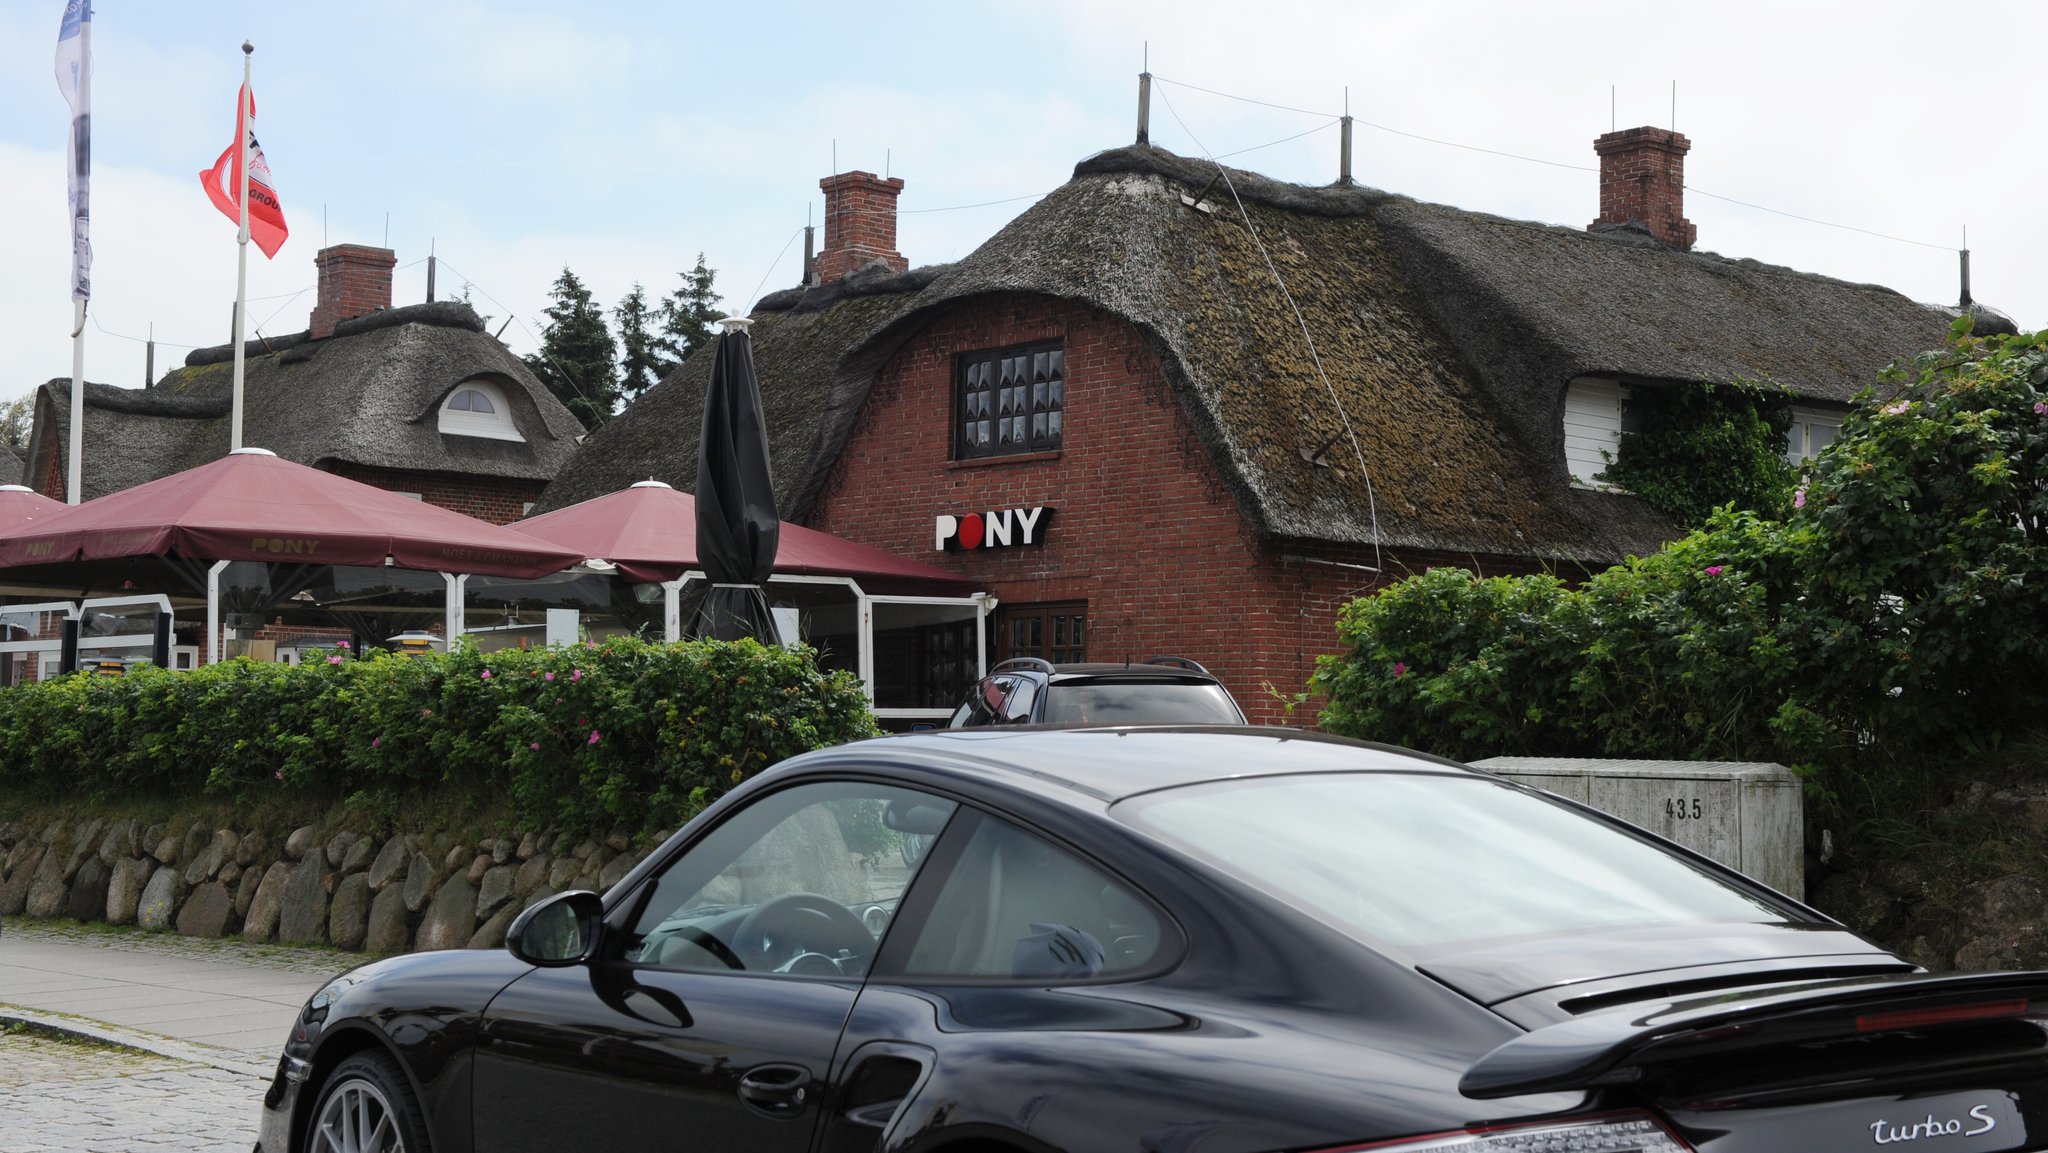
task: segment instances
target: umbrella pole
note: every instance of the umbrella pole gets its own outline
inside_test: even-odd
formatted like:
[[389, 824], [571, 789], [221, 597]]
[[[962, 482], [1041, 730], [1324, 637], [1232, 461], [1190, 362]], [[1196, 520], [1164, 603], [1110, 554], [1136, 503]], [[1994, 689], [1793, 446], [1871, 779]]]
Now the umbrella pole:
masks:
[[215, 561], [208, 571], [206, 582], [207, 612], [207, 630], [209, 650], [208, 664], [220, 663], [222, 646], [220, 633], [219, 584], [220, 575], [231, 562], [226, 560]]
[[661, 582], [664, 592], [665, 614], [665, 640], [670, 643], [676, 643], [682, 639], [682, 630], [680, 606], [680, 591], [687, 578], [679, 578], [672, 581]]
[[444, 614], [445, 651], [452, 652], [458, 639], [466, 628], [464, 599], [467, 574], [456, 574], [442, 571], [441, 575], [446, 583], [446, 596]]

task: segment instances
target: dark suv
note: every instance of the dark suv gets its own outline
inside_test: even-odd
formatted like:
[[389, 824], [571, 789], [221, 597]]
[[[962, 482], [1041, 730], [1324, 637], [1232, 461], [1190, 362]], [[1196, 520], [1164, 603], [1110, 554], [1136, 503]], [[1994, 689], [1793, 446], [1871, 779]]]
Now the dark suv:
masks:
[[1087, 663], [1055, 666], [1041, 659], [1025, 657], [1002, 661], [972, 688], [968, 698], [949, 719], [947, 727], [1037, 723], [1079, 725], [1156, 724], [1245, 724], [1244, 715], [1223, 685], [1197, 662], [1177, 657], [1157, 657], [1140, 664]]

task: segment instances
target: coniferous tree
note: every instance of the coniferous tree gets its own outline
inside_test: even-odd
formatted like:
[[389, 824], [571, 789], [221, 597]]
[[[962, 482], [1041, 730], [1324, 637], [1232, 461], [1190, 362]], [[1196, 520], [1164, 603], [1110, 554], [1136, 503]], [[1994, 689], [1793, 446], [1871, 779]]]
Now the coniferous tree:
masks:
[[36, 394], [32, 392], [0, 405], [0, 441], [10, 446], [20, 447], [25, 445], [33, 429]]
[[547, 319], [538, 353], [524, 358], [528, 366], [559, 400], [590, 430], [602, 425], [613, 415], [618, 403], [617, 347], [600, 307], [594, 303], [590, 290], [566, 266], [549, 292], [554, 303], [543, 312]]
[[699, 253], [693, 270], [680, 274], [683, 285], [663, 299], [661, 310], [661, 328], [655, 344], [657, 356], [661, 359], [660, 375], [664, 376], [692, 352], [710, 343], [714, 335], [713, 324], [724, 314], [718, 306], [718, 295], [714, 287], [715, 271], [707, 266], [703, 254]]
[[635, 283], [627, 295], [614, 310], [619, 346], [619, 391], [623, 402], [628, 403], [660, 380], [665, 366], [657, 344], [660, 335], [654, 328], [662, 317], [647, 305], [642, 285]]

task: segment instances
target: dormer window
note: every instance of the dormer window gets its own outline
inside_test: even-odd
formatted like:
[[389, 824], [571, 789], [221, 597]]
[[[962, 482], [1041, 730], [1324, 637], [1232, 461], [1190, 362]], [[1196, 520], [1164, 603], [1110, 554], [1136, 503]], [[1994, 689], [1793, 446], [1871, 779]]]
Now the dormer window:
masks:
[[1611, 488], [1599, 479], [1618, 453], [1627, 409], [1628, 388], [1615, 380], [1581, 377], [1568, 382], [1564, 405], [1563, 428], [1566, 461], [1574, 487], [1605, 489]]
[[511, 419], [510, 408], [503, 391], [496, 385], [480, 380], [472, 380], [459, 385], [444, 402], [439, 411], [438, 428], [443, 434], [515, 441], [525, 440]]

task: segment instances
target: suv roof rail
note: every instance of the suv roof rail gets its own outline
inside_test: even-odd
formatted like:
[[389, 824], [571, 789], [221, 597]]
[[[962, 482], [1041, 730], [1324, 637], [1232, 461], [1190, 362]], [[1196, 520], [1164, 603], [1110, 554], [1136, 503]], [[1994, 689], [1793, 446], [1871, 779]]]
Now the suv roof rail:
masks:
[[1205, 675], [1213, 675], [1199, 663], [1187, 658], [1171, 656], [1156, 656], [1143, 663], [1150, 665], [1161, 665], [1180, 668]]
[[991, 673], [1009, 670], [1030, 670], [1050, 674], [1056, 671], [1052, 664], [1040, 658], [1034, 657], [1015, 657], [1000, 662], [991, 669]]

